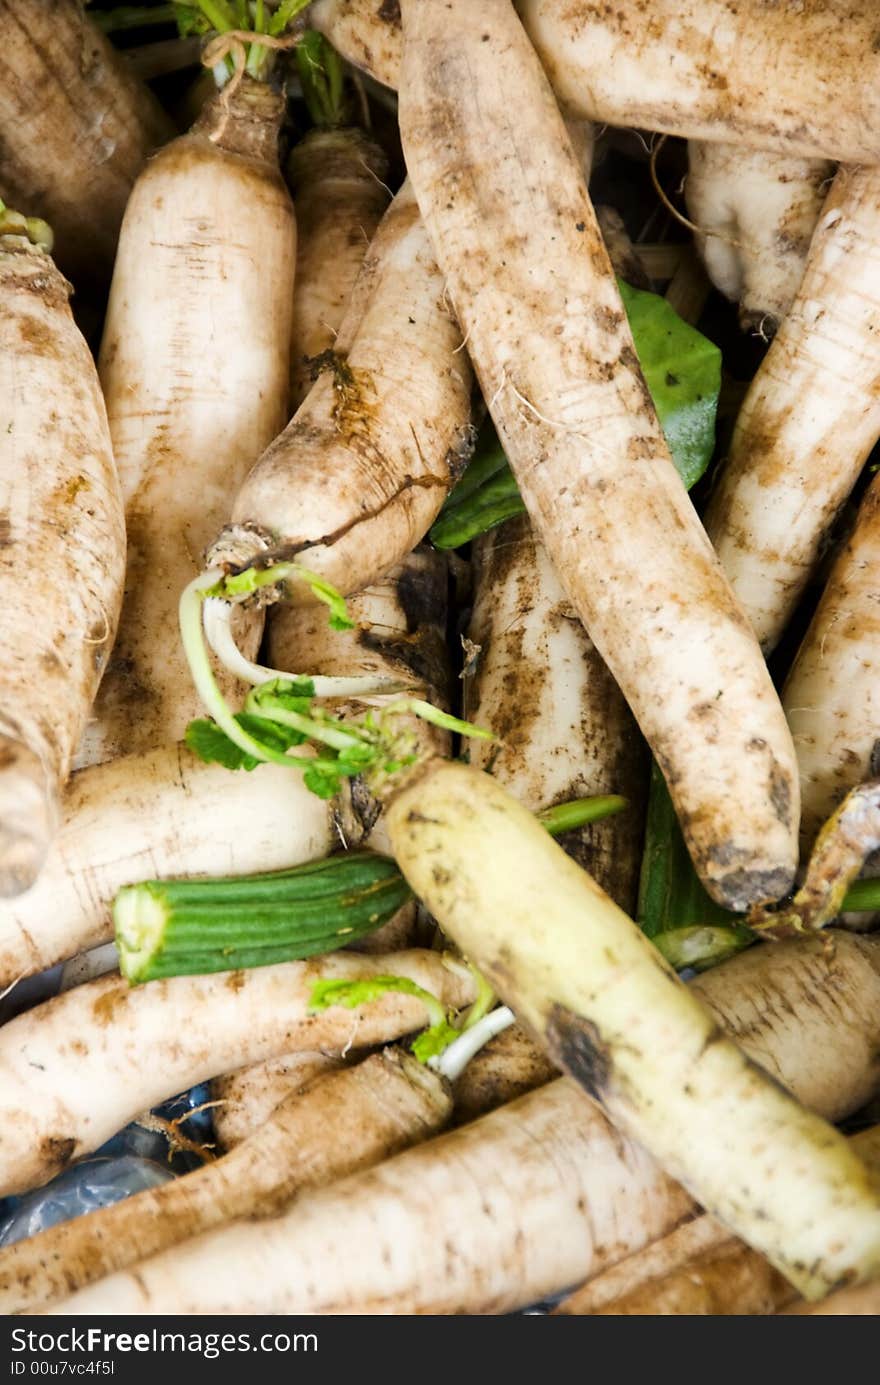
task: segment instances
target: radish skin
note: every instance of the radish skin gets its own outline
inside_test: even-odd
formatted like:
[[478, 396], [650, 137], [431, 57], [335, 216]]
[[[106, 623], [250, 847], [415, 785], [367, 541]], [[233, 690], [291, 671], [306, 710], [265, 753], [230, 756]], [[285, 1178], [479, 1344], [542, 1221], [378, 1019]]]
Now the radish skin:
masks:
[[344, 954], [205, 977], [177, 978], [131, 989], [119, 976], [105, 977], [69, 991], [9, 1022], [0, 1032], [0, 1111], [8, 1123], [0, 1154], [0, 1187], [4, 1195], [41, 1184], [79, 1157], [96, 1148], [135, 1116], [216, 1073], [303, 1048], [346, 1050], [389, 1042], [427, 1024], [424, 1002], [412, 996], [390, 992], [354, 1011], [336, 1006], [320, 1014], [309, 1014], [312, 987], [321, 978], [357, 979], [377, 975], [406, 976], [439, 997], [441, 1003], [458, 1008], [474, 1000], [474, 983], [464, 968], [447, 966], [440, 954], [415, 950], [371, 958]]
[[691, 141], [688, 146], [689, 168], [685, 191], [688, 213], [703, 233], [696, 238], [711, 281], [727, 298], [739, 304], [740, 326], [766, 337], [772, 336], [793, 302], [802, 279], [810, 243], [833, 172], [832, 162], [753, 150], [740, 145]]
[[[607, 253], [549, 88], [509, 3], [413, 5], [403, 0], [405, 56], [400, 97], [401, 128], [408, 167], [486, 399], [533, 523], [578, 614], [635, 715], [668, 782], [696, 868], [712, 896], [733, 910], [786, 892], [795, 874], [798, 809], [796, 767], [790, 735], [763, 660], [677, 474], [640, 371]], [[517, 134], [512, 138], [510, 92], [517, 91]]]
[[19, 235], [0, 235], [0, 508], [3, 544], [0, 572], [0, 896], [18, 895], [34, 883], [57, 825], [57, 796], [70, 770], [73, 751], [85, 725], [113, 641], [122, 597], [125, 545], [123, 511], [104, 403], [90, 352], [73, 320], [68, 303], [70, 287], [46, 253]]
[[[731, 1236], [723, 1226], [704, 1213], [593, 1280], [564, 1300], [554, 1312], [560, 1315], [738, 1315], [775, 1313], [798, 1297], [789, 1283], [758, 1253]], [[880, 1174], [880, 1128], [874, 1127], [853, 1137], [850, 1144], [874, 1175]]]
[[0, 28], [3, 34], [0, 89], [0, 186], [4, 199], [48, 220], [55, 234], [58, 264], [78, 282], [109, 280], [119, 228], [131, 187], [149, 153], [173, 134], [170, 123], [147, 87], [134, 74], [126, 61], [91, 23], [78, 0], [4, 0], [0, 5]]
[[[182, 739], [187, 723], [201, 711], [177, 635], [180, 590], [197, 574], [204, 549], [214, 536], [250, 466], [286, 423], [296, 232], [293, 209], [278, 168], [277, 139], [284, 101], [267, 86], [247, 78], [230, 102], [218, 94], [192, 129], [152, 159], [134, 188], [123, 223], [99, 365], [126, 506], [129, 546], [126, 593], [119, 633], [80, 763], [95, 762]], [[245, 623], [252, 654], [256, 651], [260, 627], [252, 615]]]
[[619, 1128], [642, 1144], [711, 1211], [768, 1258], [806, 1297], [822, 1297], [844, 1278], [864, 1281], [880, 1271], [880, 1201], [864, 1167], [833, 1128], [791, 1099], [721, 1031], [710, 1013], [687, 989], [636, 926], [564, 853], [526, 810], [489, 777], [465, 765], [440, 761], [421, 767], [388, 808], [387, 825], [395, 857], [409, 883], [443, 928], [546, 1047], [551, 1057], [599, 1102]]
[[298, 239], [292, 330], [290, 411], [295, 413], [312, 385], [313, 358], [333, 348], [359, 271], [390, 197], [384, 183], [387, 161], [379, 145], [356, 128], [348, 127], [335, 129], [313, 129], [292, 149], [287, 166], [288, 179], [295, 199]]
[[520, 1097], [558, 1077], [558, 1070], [520, 1025], [515, 1023], [496, 1036], [473, 1057], [453, 1084], [455, 1123], [465, 1123]]
[[[828, 0], [807, 5], [768, 5], [765, 0], [740, 0], [734, 7], [724, 0], [621, 0], [613, 6], [580, 0], [561, 6], [557, 0], [516, 0], [517, 11], [565, 113], [618, 127], [631, 127], [806, 156], [875, 164], [880, 156], [876, 11], [873, 0]], [[398, 5], [378, 5], [372, 0], [319, 0], [310, 11], [310, 21], [345, 58], [391, 88], [399, 88], [402, 50]]]
[[[428, 529], [470, 453], [470, 371], [458, 326], [446, 302], [445, 288], [408, 183], [396, 195], [369, 249], [336, 342], [337, 360], [319, 378], [286, 429], [264, 453], [239, 491], [229, 525], [209, 553], [209, 566], [245, 565], [258, 557], [263, 564], [295, 557], [347, 595], [375, 582], [408, 554]], [[283, 596], [296, 604], [315, 604], [307, 584], [289, 579]]]
[[223, 1153], [234, 1149], [265, 1125], [277, 1107], [285, 1100], [306, 1091], [311, 1085], [342, 1066], [343, 1060], [337, 1055], [317, 1052], [296, 1052], [236, 1071], [211, 1081], [211, 1099], [217, 1103], [213, 1110], [214, 1135], [219, 1148]]
[[559, 842], [627, 912], [634, 909], [642, 842], [645, 757], [636, 727], [623, 698], [568, 601], [546, 553], [522, 515], [481, 536], [474, 546], [475, 591], [468, 638], [477, 649], [473, 671], [465, 682], [465, 717], [476, 724], [491, 727], [498, 742], [473, 742], [469, 763], [487, 770], [533, 813], [573, 798], [617, 792], [629, 801], [624, 813], [564, 835]]
[[291, 1095], [235, 1152], [157, 1188], [150, 1189], [0, 1250], [0, 1311], [6, 1315], [34, 1310], [120, 1269], [238, 1217], [265, 1217], [279, 1211], [299, 1194], [373, 1165], [435, 1134], [448, 1122], [452, 1101], [444, 1081], [401, 1050], [387, 1049], [357, 1065], [325, 1077], [302, 1093]]
[[875, 478], [863, 499], [853, 532], [844, 544], [832, 568], [822, 597], [798, 653], [783, 690], [783, 704], [792, 730], [800, 768], [803, 811], [801, 826], [802, 851], [809, 851], [823, 823], [852, 788], [869, 777], [880, 734], [880, 607], [877, 590], [877, 574], [880, 569], [880, 478]]
[[880, 172], [874, 169], [840, 169], [822, 211], [799, 292], [745, 398], [733, 434], [729, 455], [706, 515], [707, 531], [764, 650], [773, 649], [793, 612], [817, 560], [824, 537], [851, 490], [880, 432], [880, 356], [876, 344], [880, 328], [880, 308], [876, 293], [880, 264]]
[[25, 895], [0, 907], [0, 989], [114, 937], [110, 906], [118, 888], [147, 878], [260, 873], [322, 858], [336, 845], [332, 804], [318, 800], [306, 790], [299, 775], [283, 767], [266, 765], [231, 782], [227, 769], [201, 763], [183, 746], [164, 746], [141, 756], [128, 756], [75, 773], [62, 800], [62, 824], [38, 883]]
[[[584, 1280], [669, 1231], [697, 1209], [638, 1147], [616, 1132], [573, 1083], [563, 1078], [420, 1150], [387, 1163], [373, 1176], [349, 1180], [292, 1211], [283, 1227], [273, 1223], [272, 1266], [230, 1283], [229, 1270], [240, 1254], [260, 1258], [268, 1249], [256, 1229], [233, 1228], [196, 1240], [125, 1275], [115, 1275], [55, 1308], [63, 1313], [130, 1312], [300, 1312], [487, 1313], [523, 1307]], [[880, 940], [843, 936], [831, 955], [815, 940], [788, 941], [742, 954], [699, 978], [700, 995], [711, 1007], [718, 1003], [733, 1036], [801, 1098], [808, 1089], [825, 1104], [817, 1109], [833, 1120], [863, 1104], [880, 1081]], [[441, 1223], [447, 1235], [432, 1232]]]

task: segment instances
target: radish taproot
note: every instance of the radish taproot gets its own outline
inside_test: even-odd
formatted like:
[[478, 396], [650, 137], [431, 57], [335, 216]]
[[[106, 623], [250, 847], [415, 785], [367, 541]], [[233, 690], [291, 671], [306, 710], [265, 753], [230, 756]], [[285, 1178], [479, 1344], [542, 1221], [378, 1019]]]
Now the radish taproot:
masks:
[[3, 196], [49, 221], [55, 234], [57, 262], [78, 284], [103, 286], [110, 278], [118, 232], [132, 184], [150, 152], [173, 135], [172, 125], [147, 87], [134, 74], [125, 59], [94, 26], [78, 0], [2, 0], [0, 18], [4, 41], [0, 61], [0, 190]]
[[[209, 552], [209, 564], [234, 572], [252, 566], [267, 568], [295, 557], [346, 595], [378, 580], [413, 548], [429, 527], [471, 452], [470, 403], [471, 375], [458, 326], [446, 302], [445, 287], [408, 182], [387, 210], [365, 259], [331, 359], [286, 429], [261, 457], [238, 493], [231, 520]], [[284, 599], [307, 605], [315, 601], [312, 589], [292, 573], [284, 580]], [[281, 591], [266, 587], [261, 600], [277, 599]]]
[[711, 280], [727, 298], [739, 304], [740, 326], [767, 338], [773, 335], [793, 302], [802, 279], [810, 243], [833, 172], [832, 162], [753, 150], [741, 145], [692, 141], [688, 145], [689, 166], [685, 194], [689, 214], [699, 228], [697, 242]]
[[294, 413], [308, 393], [325, 352], [332, 351], [358, 274], [391, 194], [383, 182], [388, 161], [381, 147], [366, 132], [352, 124], [343, 93], [339, 58], [320, 36], [313, 32], [306, 40], [318, 40], [317, 52], [298, 45], [297, 56], [305, 97], [315, 125], [293, 148], [287, 160], [287, 176], [295, 199], [298, 242], [292, 330], [290, 408]]
[[836, 558], [818, 606], [784, 686], [783, 703], [792, 730], [800, 771], [803, 809], [801, 831], [803, 850], [810, 848], [822, 824], [850, 789], [879, 769], [872, 767], [880, 738], [880, 613], [877, 597], [877, 573], [880, 569], [880, 478], [874, 478], [862, 501], [855, 525]]
[[92, 356], [73, 319], [68, 302], [70, 286], [52, 262], [48, 228], [0, 205], [0, 509], [3, 541], [0, 572], [0, 896], [17, 895], [32, 885], [43, 863], [57, 824], [57, 800], [90, 711], [114, 638], [121, 603], [125, 557], [124, 516], [105, 408]]
[[[607, 254], [550, 89], [510, 5], [412, 5], [403, 0], [405, 48], [400, 97], [401, 130], [409, 171], [492, 416], [533, 522], [573, 604], [634, 713], [670, 786], [695, 864], [713, 898], [735, 910], [784, 893], [792, 882], [796, 861], [798, 789], [791, 736], [759, 650], [677, 475], [641, 373]], [[521, 119], [515, 141], [509, 121], [509, 93], [518, 91]]]
[[[642, 1148], [621, 1135], [571, 1081], [562, 1078], [420, 1148], [301, 1200], [281, 1218], [220, 1229], [100, 1282], [53, 1307], [59, 1314], [114, 1313], [498, 1313], [528, 1305], [581, 1282], [674, 1228], [695, 1211], [693, 1202], [647, 1158]], [[880, 961], [878, 941], [842, 936], [832, 956], [814, 939], [754, 949], [762, 965], [756, 970], [750, 953], [721, 965], [693, 985], [743, 1046], [805, 1099], [817, 1098], [824, 1114], [833, 1119], [863, 1103], [880, 1079]]]
[[411, 1033], [425, 1023], [426, 1005], [413, 994], [385, 993], [355, 1012], [337, 1007], [320, 1014], [310, 1014], [310, 1000], [316, 981], [327, 978], [359, 979], [388, 973], [405, 976], [455, 1009], [471, 1002], [476, 994], [473, 980], [464, 965], [446, 960], [438, 953], [415, 950], [371, 958], [346, 954], [204, 977], [180, 977], [132, 989], [122, 978], [110, 975], [71, 990], [7, 1023], [0, 1032], [1, 1085], [0, 1106], [12, 1123], [0, 1153], [0, 1186], [4, 1193], [23, 1191], [47, 1180], [76, 1158], [92, 1150], [140, 1112], [216, 1073], [302, 1049], [368, 1047]]
[[[577, 0], [562, 7], [556, 0], [516, 0], [517, 11], [565, 114], [619, 127], [631, 127], [806, 156], [872, 164], [880, 153], [875, 6], [872, 0], [834, 0], [790, 10], [757, 0], [742, 0], [734, 7], [722, 0], [621, 0], [612, 6]], [[310, 20], [345, 58], [387, 86], [399, 88], [401, 61], [400, 5], [363, 0], [320, 0], [311, 7]]]
[[368, 1168], [433, 1135], [449, 1120], [452, 1105], [447, 1083], [401, 1050], [387, 1049], [356, 1065], [326, 1076], [300, 1093], [290, 1094], [236, 1150], [188, 1174], [0, 1250], [0, 1312], [7, 1314], [34, 1310], [133, 1263], [237, 1218], [262, 1218], [278, 1212], [304, 1190], [318, 1188], [361, 1169]]
[[[278, 168], [277, 140], [285, 103], [267, 84], [245, 77], [235, 92], [216, 95], [190, 133], [174, 141], [151, 160], [132, 191], [123, 223], [99, 365], [125, 501], [129, 540], [127, 583], [120, 630], [80, 762], [85, 764], [179, 740], [199, 708], [176, 636], [178, 593], [198, 571], [203, 550], [212, 539], [249, 467], [286, 422], [296, 235], [294, 212]], [[252, 615], [247, 622], [252, 653], [260, 636]]]
[[842, 168], [837, 174], [814, 233], [801, 287], [748, 391], [736, 422], [728, 456], [706, 514], [707, 531], [764, 650], [773, 649], [793, 612], [819, 556], [822, 541], [858, 477], [865, 460], [880, 435], [880, 310], [874, 290], [880, 268], [880, 236], [876, 211], [880, 188], [880, 173], [872, 168]]
[[234, 1149], [262, 1126], [281, 1102], [296, 1093], [302, 1093], [312, 1084], [342, 1066], [345, 1061], [339, 1054], [316, 1052], [296, 1052], [214, 1078], [211, 1083], [211, 1099], [217, 1103], [213, 1110], [214, 1135], [219, 1150], [224, 1153]]

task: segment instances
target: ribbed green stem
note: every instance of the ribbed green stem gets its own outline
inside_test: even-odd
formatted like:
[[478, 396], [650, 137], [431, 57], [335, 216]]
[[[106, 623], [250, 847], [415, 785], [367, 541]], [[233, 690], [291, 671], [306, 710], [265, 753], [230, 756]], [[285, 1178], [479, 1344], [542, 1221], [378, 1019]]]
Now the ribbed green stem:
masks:
[[115, 897], [113, 912], [122, 973], [133, 983], [165, 976], [213, 972], [274, 963], [332, 951], [384, 924], [412, 895], [392, 860], [367, 852], [353, 852], [301, 867], [259, 876], [213, 880], [152, 881], [125, 887]]

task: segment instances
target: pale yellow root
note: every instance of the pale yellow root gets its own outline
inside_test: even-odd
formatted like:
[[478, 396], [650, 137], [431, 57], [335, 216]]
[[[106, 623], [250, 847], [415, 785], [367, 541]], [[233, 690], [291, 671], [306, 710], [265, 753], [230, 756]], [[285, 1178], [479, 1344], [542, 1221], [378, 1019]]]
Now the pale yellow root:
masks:
[[[182, 739], [188, 722], [202, 711], [182, 649], [178, 625], [179, 594], [202, 568], [204, 550], [218, 529], [251, 465], [286, 423], [296, 239], [293, 208], [278, 167], [277, 142], [284, 101], [267, 86], [246, 80], [230, 102], [218, 95], [191, 131], [162, 150], [139, 177], [126, 209], [99, 362], [113, 442], [125, 499], [129, 546], [126, 592], [118, 637], [78, 762], [81, 766]], [[239, 641], [253, 655], [260, 639], [261, 618], [237, 611]], [[221, 683], [231, 700], [237, 700], [239, 686], [228, 676]]]
[[389, 1158], [402, 1149], [431, 1137], [448, 1122], [452, 1104], [446, 1083], [401, 1050], [387, 1049], [358, 1065], [326, 1077], [301, 1094], [291, 1095], [237, 1150], [189, 1174], [0, 1250], [0, 1312], [7, 1314], [36, 1309], [120, 1269], [234, 1219], [275, 1215], [303, 1190], [317, 1188]]
[[[710, 894], [733, 909], [786, 892], [795, 870], [798, 803], [795, 753], [782, 710], [757, 646], [678, 476], [645, 385], [609, 260], [553, 95], [507, 0], [434, 6], [402, 1], [405, 53], [399, 104], [402, 136], [410, 174], [483, 391], [533, 523], [572, 602], [635, 715], [668, 781], [694, 862]], [[511, 121], [511, 93], [516, 92], [517, 122]]]
[[109, 280], [118, 232], [132, 184], [151, 150], [172, 136], [173, 128], [151, 92], [133, 73], [127, 61], [90, 22], [79, 0], [4, 0], [0, 5], [0, 30], [3, 36], [3, 80], [0, 84], [0, 186], [4, 200], [26, 214], [43, 217], [53, 227], [58, 264], [79, 284]]
[[68, 302], [70, 287], [48, 255], [19, 236], [0, 235], [0, 506], [3, 557], [0, 582], [0, 896], [17, 895], [33, 884], [46, 856], [57, 821], [57, 800], [90, 711], [114, 637], [122, 596], [125, 550], [123, 509], [104, 403], [92, 356], [73, 319]]
[[217, 1103], [213, 1110], [214, 1133], [219, 1149], [224, 1152], [234, 1149], [263, 1126], [280, 1103], [296, 1094], [301, 1094], [312, 1084], [339, 1068], [344, 1060], [337, 1054], [318, 1052], [296, 1052], [239, 1070], [214, 1079], [211, 1084], [211, 1099]]
[[864, 1166], [833, 1128], [793, 1100], [723, 1034], [710, 1013], [676, 976], [637, 927], [553, 841], [535, 818], [487, 775], [461, 763], [437, 761], [423, 768], [392, 801], [386, 817], [394, 854], [406, 878], [444, 930], [546, 1046], [551, 1057], [600, 1103], [618, 1127], [649, 1149], [669, 1174], [679, 1179], [704, 1206], [768, 1258], [805, 1296], [819, 1298], [844, 1278], [865, 1280], [880, 1272], [880, 1199]]
[[346, 953], [246, 971], [159, 981], [132, 988], [116, 974], [82, 985], [18, 1017], [0, 1030], [0, 1115], [6, 1132], [0, 1150], [0, 1188], [4, 1195], [41, 1184], [81, 1155], [88, 1153], [141, 1112], [221, 1071], [230, 1070], [299, 1049], [343, 1052], [394, 1040], [425, 1025], [425, 1005], [415, 997], [390, 992], [354, 1011], [337, 1006], [315, 1015], [308, 1012], [313, 985], [322, 977], [354, 979], [387, 974], [406, 976], [438, 996], [442, 1003], [458, 1008], [474, 999], [474, 981], [462, 967], [447, 965], [439, 953], [414, 950], [369, 958]]
[[295, 413], [314, 381], [315, 358], [334, 347], [356, 278], [391, 195], [384, 182], [387, 160], [379, 145], [356, 128], [332, 129], [315, 128], [293, 148], [288, 161], [288, 175], [295, 200], [298, 240], [292, 331], [290, 411]]
[[[236, 1227], [192, 1242], [125, 1275], [116, 1275], [63, 1304], [61, 1312], [151, 1312], [487, 1313], [522, 1307], [582, 1281], [666, 1233], [696, 1211], [695, 1206], [567, 1080], [559, 1080], [424, 1148], [386, 1163], [381, 1169], [304, 1201], [285, 1222], [271, 1224], [269, 1241], [255, 1228]], [[754, 971], [753, 953], [744, 953], [701, 977], [699, 991], [742, 1045], [800, 1097], [818, 1100], [822, 1113], [835, 1119], [863, 1104], [880, 1082], [880, 940], [842, 937], [831, 955], [814, 939], [753, 949], [764, 961], [760, 975]], [[816, 996], [817, 1003], [805, 1006], [804, 995]]]
[[880, 604], [877, 599], [877, 574], [880, 570], [880, 478], [875, 478], [861, 503], [854, 530], [843, 545], [831, 571], [822, 597], [798, 653], [783, 690], [783, 703], [792, 731], [800, 769], [803, 810], [801, 825], [802, 852], [808, 853], [820, 828], [850, 789], [869, 777], [880, 734]]
[[707, 531], [764, 650], [776, 645], [817, 562], [825, 535], [860, 474], [864, 461], [880, 435], [880, 302], [875, 291], [880, 271], [880, 170], [843, 168], [839, 171], [819, 219], [798, 293], [748, 391], [736, 423], [728, 457], [706, 515]]

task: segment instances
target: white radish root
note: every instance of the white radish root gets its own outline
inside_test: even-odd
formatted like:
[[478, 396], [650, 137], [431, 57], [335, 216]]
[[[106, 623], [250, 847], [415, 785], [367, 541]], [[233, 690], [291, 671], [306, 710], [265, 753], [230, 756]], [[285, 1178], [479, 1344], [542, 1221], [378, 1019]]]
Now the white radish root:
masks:
[[259, 873], [318, 859], [329, 853], [335, 842], [332, 806], [306, 791], [299, 774], [270, 764], [232, 780], [223, 766], [203, 764], [183, 746], [165, 746], [141, 756], [128, 756], [74, 773], [62, 801], [62, 824], [38, 883], [25, 896], [0, 904], [0, 989], [113, 937], [110, 905], [119, 887], [148, 878]]
[[[266, 85], [246, 79], [232, 97], [216, 96], [190, 133], [174, 141], [152, 159], [136, 184], [125, 213], [99, 364], [125, 500], [129, 550], [126, 592], [118, 637], [79, 762], [83, 765], [179, 740], [201, 707], [182, 651], [178, 629], [178, 599], [183, 588], [198, 573], [204, 550], [224, 520], [236, 492], [253, 463], [286, 423], [296, 232], [293, 209], [278, 168], [277, 142], [284, 101]], [[259, 618], [236, 612], [241, 637], [255, 654], [261, 628]]]
[[486, 775], [458, 762], [435, 762], [419, 769], [389, 805], [387, 823], [394, 855], [407, 880], [450, 937], [546, 1047], [551, 1057], [599, 1102], [619, 1128], [638, 1141], [711, 1212], [766, 1256], [806, 1297], [819, 1298], [845, 1279], [863, 1281], [880, 1272], [880, 1199], [864, 1167], [833, 1128], [793, 1100], [721, 1032], [711, 1014], [683, 984], [633, 922], [562, 852], [531, 814]]
[[880, 309], [876, 293], [880, 264], [880, 174], [874, 168], [839, 170], [816, 229], [800, 289], [749, 389], [738, 416], [728, 456], [706, 515], [707, 531], [764, 650], [773, 649], [792, 614], [818, 557], [823, 539], [852, 488], [880, 432]]
[[285, 1099], [304, 1092], [314, 1083], [340, 1067], [343, 1061], [338, 1054], [315, 1052], [296, 1052], [236, 1071], [211, 1080], [211, 1098], [217, 1103], [213, 1110], [214, 1135], [220, 1150], [226, 1152], [234, 1149], [265, 1125], [274, 1111]]
[[184, 1176], [0, 1250], [0, 1310], [5, 1314], [31, 1311], [122, 1268], [236, 1218], [274, 1215], [302, 1191], [320, 1187], [379, 1162], [436, 1134], [449, 1120], [451, 1101], [445, 1082], [401, 1050], [388, 1049], [351, 1068], [324, 1077], [301, 1094], [291, 1095], [237, 1150]]
[[833, 566], [822, 597], [785, 684], [783, 698], [798, 757], [803, 808], [801, 825], [802, 851], [809, 851], [821, 826], [851, 788], [869, 777], [880, 734], [880, 607], [877, 596], [877, 574], [880, 569], [880, 478], [873, 481], [862, 502], [853, 532], [845, 542]]
[[474, 999], [474, 983], [464, 968], [447, 966], [440, 954], [414, 950], [373, 958], [344, 954], [205, 977], [181, 977], [132, 988], [118, 976], [105, 977], [71, 990], [8, 1023], [0, 1032], [0, 1108], [7, 1123], [0, 1156], [0, 1187], [5, 1195], [38, 1185], [98, 1146], [139, 1113], [221, 1071], [292, 1052], [295, 1048], [343, 1051], [392, 1041], [427, 1024], [424, 1002], [414, 997], [390, 992], [354, 1011], [336, 1006], [317, 1015], [308, 1013], [312, 988], [319, 978], [358, 978], [388, 974], [408, 977], [455, 1009]]
[[689, 166], [685, 195], [689, 216], [702, 230], [697, 239], [711, 281], [727, 298], [739, 304], [741, 327], [771, 337], [791, 306], [801, 282], [811, 239], [834, 171], [832, 162], [753, 150], [742, 145], [691, 141], [688, 146]]
[[[734, 8], [723, 0], [622, 0], [610, 7], [581, 0], [562, 6], [556, 0], [516, 0], [517, 11], [565, 113], [618, 127], [631, 127], [806, 156], [874, 164], [880, 152], [875, 8], [872, 0], [827, 0], [793, 10], [756, 0], [740, 0]], [[345, 58], [391, 88], [399, 88], [402, 53], [399, 6], [366, 0], [317, 0], [309, 19]]]
[[292, 149], [287, 166], [288, 177], [295, 200], [298, 241], [292, 329], [290, 412], [295, 412], [313, 384], [314, 359], [333, 349], [358, 273], [390, 197], [383, 182], [387, 161], [381, 147], [359, 130], [350, 127], [339, 129], [313, 129]]
[[[470, 371], [459, 328], [447, 304], [444, 285], [408, 182], [398, 193], [382, 221], [365, 260], [337, 340], [336, 353], [285, 430], [263, 454], [237, 495], [231, 521], [209, 553], [210, 565], [244, 565], [256, 558], [266, 564], [295, 557], [347, 595], [375, 582], [406, 556], [427, 531], [471, 451]], [[284, 598], [300, 604], [314, 604], [308, 585], [292, 578], [285, 583]]]
[[544, 548], [537, 540], [526, 517], [516, 517], [481, 537], [474, 546], [475, 592], [468, 637], [476, 651], [466, 683], [465, 716], [474, 723], [493, 729], [498, 742], [473, 742], [469, 763], [487, 770], [533, 813], [573, 798], [603, 794], [621, 794], [629, 800], [625, 812], [565, 834], [560, 840], [567, 853], [593, 874], [606, 892], [628, 911], [634, 907], [641, 853], [645, 758], [633, 719], [620, 693], [564, 593]]
[[[550, 89], [509, 4], [494, 0], [477, 8], [456, 0], [451, 9], [403, 2], [405, 53], [400, 99], [401, 129], [408, 167], [489, 408], [533, 523], [580, 618], [635, 715], [668, 782], [696, 868], [713, 898], [733, 909], [786, 892], [795, 870], [798, 803], [794, 749], [763, 660], [672, 463], [643, 378], [607, 254]], [[518, 93], [516, 135], [510, 122], [511, 92]]]
[[68, 303], [70, 288], [47, 254], [22, 235], [0, 234], [0, 511], [3, 543], [0, 579], [0, 896], [17, 895], [34, 883], [57, 825], [57, 803], [112, 645], [121, 603], [125, 555], [123, 510], [104, 404], [91, 355], [73, 320]]
[[[772, 1314], [798, 1298], [790, 1284], [758, 1253], [731, 1236], [718, 1222], [704, 1213], [593, 1280], [564, 1300], [554, 1312], [563, 1315], [686, 1315], [690, 1316]], [[875, 1127], [853, 1137], [850, 1143], [873, 1174], [880, 1174], [880, 1128]]]

